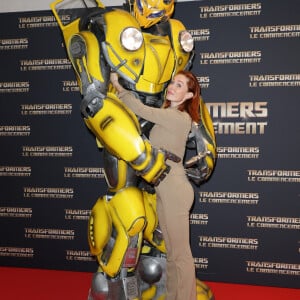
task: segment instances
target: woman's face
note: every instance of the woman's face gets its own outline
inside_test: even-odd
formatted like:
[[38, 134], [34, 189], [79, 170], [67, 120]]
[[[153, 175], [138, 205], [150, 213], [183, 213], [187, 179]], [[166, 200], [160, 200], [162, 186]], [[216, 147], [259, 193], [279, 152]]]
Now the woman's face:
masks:
[[186, 100], [192, 98], [193, 94], [193, 93], [189, 92], [187, 82], [188, 84], [188, 78], [182, 74], [177, 74], [169, 84], [167, 87], [166, 99], [170, 101], [171, 102], [170, 107], [175, 107], [181, 104], [182, 103]]

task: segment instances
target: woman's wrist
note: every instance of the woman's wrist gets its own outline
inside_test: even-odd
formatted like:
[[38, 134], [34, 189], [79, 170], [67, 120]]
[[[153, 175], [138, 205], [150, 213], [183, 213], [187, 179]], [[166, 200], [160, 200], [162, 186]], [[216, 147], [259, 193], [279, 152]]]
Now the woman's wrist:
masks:
[[116, 92], [121, 92], [125, 90], [120, 84], [118, 80], [118, 76], [116, 72], [115, 74], [114, 72], [110, 74], [110, 80], [112, 84], [115, 88], [118, 91]]

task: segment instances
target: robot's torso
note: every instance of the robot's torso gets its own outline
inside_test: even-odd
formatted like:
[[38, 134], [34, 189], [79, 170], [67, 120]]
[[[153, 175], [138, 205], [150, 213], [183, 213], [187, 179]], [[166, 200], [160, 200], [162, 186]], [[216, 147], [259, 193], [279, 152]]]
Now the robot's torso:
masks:
[[[172, 76], [177, 70], [184, 69], [190, 64], [191, 57], [190, 53], [184, 52], [179, 45], [179, 34], [186, 29], [180, 21], [171, 19], [167, 22], [158, 24], [152, 27], [149, 31], [142, 30], [134, 17], [128, 12], [116, 9], [103, 14], [103, 18], [105, 34], [105, 39], [100, 43], [106, 60], [112, 69], [115, 69], [123, 79], [124, 85], [140, 94], [154, 95], [161, 94]], [[143, 41], [142, 46], [138, 49], [130, 51], [125, 49], [120, 41], [120, 37], [125, 29], [130, 27], [135, 28], [142, 32]]]

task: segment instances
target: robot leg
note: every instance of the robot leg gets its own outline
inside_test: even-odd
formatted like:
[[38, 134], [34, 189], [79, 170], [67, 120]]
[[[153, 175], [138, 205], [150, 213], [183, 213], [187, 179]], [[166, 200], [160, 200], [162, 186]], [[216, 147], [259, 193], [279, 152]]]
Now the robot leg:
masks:
[[129, 274], [125, 271], [123, 275], [121, 270], [121, 275], [114, 278], [109, 277], [104, 273], [100, 271], [93, 275], [91, 288], [89, 292], [88, 300], [126, 300], [130, 299], [131, 300], [136, 299], [136, 300], [140, 299], [140, 294], [139, 290], [137, 276], [136, 278], [135, 273]]
[[142, 193], [137, 187], [127, 187], [117, 192], [112, 198], [107, 196], [99, 198], [92, 210], [91, 216], [89, 222], [89, 241], [91, 253], [96, 256], [101, 269], [94, 276], [89, 298], [94, 300], [103, 299], [117, 300], [126, 299], [138, 299], [139, 291], [137, 280], [134, 272], [138, 261], [142, 243], [142, 235], [146, 222]]
[[135, 170], [137, 174], [148, 182], [155, 184], [158, 184], [165, 176], [169, 171], [169, 167], [165, 162], [166, 157], [163, 151], [153, 148], [147, 139], [142, 136], [139, 123], [136, 116], [112, 93], [108, 93], [104, 100], [103, 99], [101, 108], [95, 115], [86, 117], [84, 120], [87, 126], [93, 133], [102, 146], [108, 150], [113, 155], [125, 161]]

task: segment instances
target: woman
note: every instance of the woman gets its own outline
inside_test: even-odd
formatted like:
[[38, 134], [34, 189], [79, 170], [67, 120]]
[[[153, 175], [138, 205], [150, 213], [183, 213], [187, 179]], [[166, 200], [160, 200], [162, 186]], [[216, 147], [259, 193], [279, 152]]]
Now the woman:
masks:
[[[196, 283], [195, 270], [193, 258], [191, 251], [189, 237], [189, 212], [194, 200], [194, 192], [192, 187], [188, 180], [182, 163], [178, 163], [167, 160], [171, 168], [170, 172], [166, 177], [155, 189], [157, 197], [157, 210], [159, 222], [165, 241], [167, 252], [167, 256], [166, 275], [167, 279], [166, 288], [166, 300], [196, 300]], [[124, 103], [128, 107], [136, 114], [154, 124], [149, 137], [152, 146], [156, 148], [161, 148], [175, 154], [183, 160], [187, 138], [190, 131], [192, 122], [199, 122], [199, 104], [200, 88], [196, 77], [191, 72], [183, 71], [179, 71], [175, 76], [166, 89], [166, 98], [162, 108], [154, 108], [145, 105], [129, 91], [125, 89], [119, 84], [117, 74], [113, 73], [111, 76], [111, 82], [116, 89], [119, 97]]]

